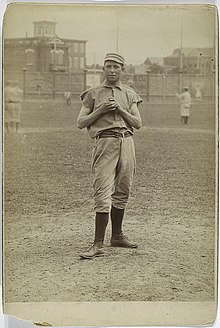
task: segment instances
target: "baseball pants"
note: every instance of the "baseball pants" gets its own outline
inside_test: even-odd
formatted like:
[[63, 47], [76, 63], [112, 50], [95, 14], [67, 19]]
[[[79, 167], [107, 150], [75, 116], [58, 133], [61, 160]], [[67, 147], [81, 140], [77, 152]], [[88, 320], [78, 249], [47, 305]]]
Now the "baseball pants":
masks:
[[20, 122], [21, 106], [21, 104], [19, 103], [6, 103], [5, 106], [5, 121], [6, 123], [13, 122]]
[[97, 212], [110, 212], [111, 205], [120, 209], [124, 209], [127, 205], [131, 188], [136, 165], [134, 142], [131, 136], [126, 138], [124, 137], [113, 138], [115, 137], [100, 138], [96, 139], [93, 149], [92, 158], [93, 187], [94, 205], [94, 210]]

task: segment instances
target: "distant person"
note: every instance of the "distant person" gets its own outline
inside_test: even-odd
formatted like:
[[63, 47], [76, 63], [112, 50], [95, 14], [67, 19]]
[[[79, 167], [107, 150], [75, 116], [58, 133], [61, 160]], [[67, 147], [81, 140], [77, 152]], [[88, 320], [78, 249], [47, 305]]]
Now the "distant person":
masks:
[[131, 189], [136, 163], [133, 137], [134, 129], [140, 129], [142, 122], [138, 107], [142, 100], [135, 91], [121, 82], [121, 76], [124, 70], [125, 60], [120, 54], [110, 53], [105, 56], [103, 69], [105, 77], [105, 81], [100, 86], [87, 90], [81, 94], [82, 106], [77, 120], [77, 124], [80, 129], [87, 128], [90, 136], [94, 141], [93, 155], [92, 160], [93, 188], [95, 219], [95, 231], [94, 242], [91, 248], [80, 256], [86, 259], [91, 259], [105, 254], [103, 250], [103, 243], [107, 224], [110, 216], [112, 225], [111, 246], [117, 247], [136, 248], [137, 244], [128, 240], [122, 231], [122, 224]]
[[127, 83], [129, 87], [133, 88], [135, 91], [135, 82], [131, 79], [129, 79]]
[[8, 81], [7, 80], [6, 85], [4, 92], [5, 110], [5, 124], [6, 132], [18, 132], [20, 127], [20, 126], [21, 104], [23, 99], [23, 91], [18, 85], [18, 81]]
[[189, 88], [188, 87], [184, 87], [183, 89], [183, 93], [180, 94], [176, 93], [176, 95], [180, 101], [181, 105], [180, 111], [181, 117], [181, 121], [185, 124], [189, 123], [188, 122], [189, 115], [191, 103], [191, 96], [189, 92]]
[[67, 106], [70, 106], [71, 104], [71, 93], [69, 90], [64, 93], [64, 98], [65, 96]]
[[39, 99], [40, 97], [41, 99], [41, 87], [42, 86], [38, 85], [36, 87]]
[[199, 102], [203, 101], [202, 100], [202, 94], [200, 88], [200, 87], [198, 84], [196, 87], [195, 100]]

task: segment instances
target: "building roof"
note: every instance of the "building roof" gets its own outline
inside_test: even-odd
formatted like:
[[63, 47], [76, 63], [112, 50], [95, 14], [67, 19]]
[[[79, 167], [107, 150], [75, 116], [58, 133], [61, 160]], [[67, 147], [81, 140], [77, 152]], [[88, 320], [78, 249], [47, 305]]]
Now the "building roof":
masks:
[[163, 64], [163, 58], [157, 57], [149, 57], [145, 60], [144, 64], [149, 65], [156, 64], [162, 66]]
[[[34, 36], [32, 37], [15, 38], [5, 38], [4, 41], [6, 42], [11, 41], [11, 42], [28, 41], [35, 41], [41, 42], [38, 40], [44, 39], [42, 40], [52, 41], [55, 37], [47, 36], [41, 37], [41, 38]], [[57, 36], [56, 39], [57, 41], [66, 42], [76, 42], [85, 43], [88, 41], [86, 40], [70, 39], [65, 39], [58, 37]]]
[[[214, 49], [211, 47], [209, 48], [182, 48], [182, 53], [187, 57], [197, 57], [199, 56], [212, 57], [214, 53]], [[174, 50], [172, 56], [172, 57], [176, 57], [180, 56], [181, 49], [179, 48], [175, 49]]]
[[26, 35], [26, 37], [14, 38], [5, 38], [4, 41], [9, 42], [7, 41], [14, 43], [12, 42], [17, 42], [21, 43], [23, 41], [33, 41], [38, 40], [36, 41], [42, 40], [46, 40], [50, 42], [54, 40], [51, 39], [57, 39], [55, 40], [59, 43], [66, 42], [71, 42], [86, 43], [87, 41], [88, 40], [69, 39], [58, 37], [55, 32], [55, 26], [57, 23], [58, 22], [50, 21], [43, 20], [41, 21], [36, 21], [32, 23], [35, 25], [53, 25], [54, 27], [54, 31], [51, 33], [45, 33], [43, 32], [39, 34], [35, 34], [34, 32], [34, 36], [30, 37], [27, 36], [27, 32]]

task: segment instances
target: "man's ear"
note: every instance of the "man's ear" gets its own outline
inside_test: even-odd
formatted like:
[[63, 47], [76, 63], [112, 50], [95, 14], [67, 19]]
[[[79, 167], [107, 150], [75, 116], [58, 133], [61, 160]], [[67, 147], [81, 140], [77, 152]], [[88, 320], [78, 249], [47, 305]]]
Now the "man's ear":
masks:
[[104, 69], [104, 65], [102, 68], [103, 72], [105, 68]]
[[123, 65], [122, 67], [122, 71], [125, 71], [125, 67]]

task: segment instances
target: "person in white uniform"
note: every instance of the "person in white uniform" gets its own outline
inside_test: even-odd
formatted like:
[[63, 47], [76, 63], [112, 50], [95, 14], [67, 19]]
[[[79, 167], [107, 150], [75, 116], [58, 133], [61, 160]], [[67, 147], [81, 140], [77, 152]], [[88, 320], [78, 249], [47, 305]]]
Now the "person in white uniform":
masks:
[[190, 112], [191, 100], [191, 96], [189, 92], [189, 88], [188, 87], [184, 87], [183, 90], [184, 90], [183, 93], [179, 94], [177, 93], [176, 95], [180, 101], [181, 106], [180, 109], [181, 120], [185, 125], [186, 123], [187, 125]]
[[4, 92], [5, 110], [5, 114], [4, 119], [6, 132], [17, 132], [19, 131], [20, 123], [21, 110], [21, 106], [23, 95], [23, 90], [19, 88], [18, 83], [18, 81], [8, 81], [7, 80], [6, 85]]

